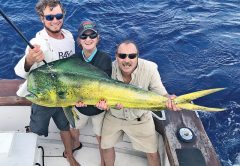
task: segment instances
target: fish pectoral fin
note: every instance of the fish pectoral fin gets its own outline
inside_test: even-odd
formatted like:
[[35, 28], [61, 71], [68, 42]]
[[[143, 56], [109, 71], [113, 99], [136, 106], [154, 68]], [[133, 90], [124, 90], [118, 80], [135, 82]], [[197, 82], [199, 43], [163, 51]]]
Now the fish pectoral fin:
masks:
[[75, 128], [76, 126], [75, 125], [75, 121], [74, 114], [72, 110], [73, 110], [73, 107], [71, 106], [67, 107], [63, 107], [63, 110], [67, 119], [72, 127]]
[[180, 103], [182, 104], [177, 104], [177, 108], [178, 107], [182, 109], [190, 110], [195, 111], [195, 110], [200, 111], [205, 111], [214, 112], [223, 111], [226, 109], [218, 108], [214, 108], [201, 106], [189, 103]]

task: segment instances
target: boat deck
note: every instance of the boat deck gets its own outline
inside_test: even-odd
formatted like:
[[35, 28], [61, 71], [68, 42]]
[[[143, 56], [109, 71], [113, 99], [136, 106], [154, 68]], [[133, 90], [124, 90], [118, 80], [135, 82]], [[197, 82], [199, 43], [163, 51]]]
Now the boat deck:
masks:
[[[51, 166], [55, 165], [60, 166], [67, 166], [69, 165], [66, 159], [62, 157], [62, 154], [64, 150], [64, 148], [61, 141], [52, 140], [40, 139], [41, 140], [37, 143], [40, 145], [44, 148], [45, 155], [44, 153], [45, 166]], [[97, 145], [95, 144], [91, 144], [83, 142], [83, 148], [73, 153], [77, 161], [83, 166], [95, 166], [100, 165], [100, 157]], [[133, 155], [123, 151], [116, 150], [116, 161], [115, 165], [118, 166], [125, 166], [131, 163], [131, 165], [146, 166], [147, 162], [146, 157]], [[39, 163], [41, 163], [41, 158], [40, 161]]]
[[[64, 147], [60, 137], [59, 131], [53, 121], [51, 119], [49, 127], [49, 133], [48, 137], [38, 136], [37, 142], [37, 146], [42, 146], [44, 150], [44, 166], [51, 166], [55, 165], [60, 166], [68, 166], [69, 164], [66, 159], [62, 156], [64, 149]], [[30, 110], [30, 106], [0, 106], [0, 124], [1, 128], [0, 131], [1, 133], [8, 132], [25, 133], [25, 127], [29, 122]], [[83, 145], [82, 149], [74, 152], [74, 156], [79, 163], [84, 166], [95, 166], [100, 165], [100, 158], [97, 141], [95, 136], [92, 130], [91, 121], [89, 121], [88, 125], [81, 130], [80, 140]], [[131, 143], [125, 135], [123, 141], [118, 143], [116, 146], [116, 157], [115, 166], [125, 166], [130, 163], [134, 165], [143, 166], [147, 166], [147, 161], [145, 153], [133, 150], [131, 146]], [[42, 165], [42, 153], [39, 148], [36, 153], [36, 163], [40, 163]], [[21, 166], [20, 164], [16, 166]]]

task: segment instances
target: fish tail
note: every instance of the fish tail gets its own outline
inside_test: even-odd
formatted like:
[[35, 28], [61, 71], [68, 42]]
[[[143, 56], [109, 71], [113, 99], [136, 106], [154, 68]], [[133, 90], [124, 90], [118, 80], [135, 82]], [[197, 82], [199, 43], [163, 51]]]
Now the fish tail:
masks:
[[196, 105], [191, 103], [191, 101], [204, 96], [220, 91], [226, 89], [224, 88], [214, 88], [216, 89], [211, 89], [199, 91], [190, 93], [183, 95], [180, 96], [175, 99], [174, 100], [174, 101], [178, 107], [183, 109], [190, 110], [198, 110], [214, 112], [219, 111], [223, 111], [226, 109], [220, 108], [213, 108], [207, 107]]
[[[75, 128], [75, 121], [74, 114], [72, 110], [73, 110], [72, 106], [68, 106], [70, 107], [63, 107], [63, 110], [67, 119], [72, 127]], [[76, 112], [75, 113], [76, 115]]]
[[184, 103], [182, 104], [177, 104], [177, 105], [179, 108], [187, 110], [191, 110], [196, 111], [194, 110], [201, 111], [216, 112], [220, 111], [224, 111], [226, 109], [224, 108], [214, 108], [201, 106], [189, 103]]
[[75, 107], [72, 107], [72, 111], [75, 121], [80, 119], [79, 118], [79, 117], [74, 108]]

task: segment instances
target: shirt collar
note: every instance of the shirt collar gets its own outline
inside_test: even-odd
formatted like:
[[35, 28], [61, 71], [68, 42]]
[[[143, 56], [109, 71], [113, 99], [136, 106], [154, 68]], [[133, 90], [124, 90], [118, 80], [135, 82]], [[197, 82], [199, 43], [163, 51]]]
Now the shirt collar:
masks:
[[84, 52], [82, 49], [82, 54], [84, 61], [89, 62], [91, 62], [95, 55], [97, 51], [97, 47], [88, 58], [85, 57]]

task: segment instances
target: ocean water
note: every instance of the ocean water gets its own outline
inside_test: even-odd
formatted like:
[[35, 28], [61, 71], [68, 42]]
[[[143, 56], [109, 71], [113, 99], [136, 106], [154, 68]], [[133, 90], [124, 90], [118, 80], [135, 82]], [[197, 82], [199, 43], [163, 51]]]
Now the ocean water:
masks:
[[[240, 0], [165, 0], [161, 1], [157, 0], [130, 0], [126, 1], [118, 0], [110, 1], [112, 0], [62, 0], [67, 12], [65, 20], [64, 28], [70, 30], [76, 38], [77, 33], [77, 29], [81, 21], [88, 19], [96, 22], [100, 31], [101, 39], [99, 48], [110, 54], [114, 60], [114, 52], [117, 44], [124, 39], [129, 39], [133, 40], [138, 44], [140, 51], [140, 57], [150, 60], [158, 64], [160, 73], [164, 84], [169, 92], [169, 93], [179, 95], [194, 91], [211, 88], [225, 87], [226, 90], [202, 98], [195, 101], [196, 104], [214, 107], [223, 107], [228, 109], [224, 112], [212, 113], [200, 113], [204, 126], [214, 146], [223, 166], [235, 166], [240, 165]], [[26, 45], [22, 40], [1, 16], [0, 18], [0, 79], [13, 79], [17, 78], [13, 69], [15, 65], [23, 55]], [[34, 6], [37, 1], [27, 0], [0, 0], [0, 7], [9, 17], [29, 40], [34, 36], [36, 32], [42, 29], [42, 24], [34, 10]]]

